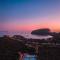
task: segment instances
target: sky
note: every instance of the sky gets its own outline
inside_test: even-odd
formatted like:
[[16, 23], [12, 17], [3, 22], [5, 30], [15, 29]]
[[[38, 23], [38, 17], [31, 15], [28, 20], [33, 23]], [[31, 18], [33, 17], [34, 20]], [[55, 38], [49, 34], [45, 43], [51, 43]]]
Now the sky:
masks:
[[60, 0], [0, 0], [0, 31], [31, 31], [37, 29], [44, 28], [48, 28], [52, 30], [53, 31], [58, 31], [56, 32], [60, 31]]

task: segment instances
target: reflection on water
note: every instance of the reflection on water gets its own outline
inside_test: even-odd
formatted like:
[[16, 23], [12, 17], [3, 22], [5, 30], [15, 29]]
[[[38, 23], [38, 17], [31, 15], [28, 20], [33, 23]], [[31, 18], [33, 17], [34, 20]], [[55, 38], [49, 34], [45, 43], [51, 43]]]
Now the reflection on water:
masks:
[[31, 38], [38, 39], [42, 39], [45, 38], [43, 39], [52, 38], [52, 36], [47, 35], [49, 36], [40, 36], [32, 35], [31, 32], [23, 32], [19, 31], [21, 32], [0, 32], [0, 36], [7, 35], [13, 36], [14, 35], [21, 35], [25, 37], [26, 38]]

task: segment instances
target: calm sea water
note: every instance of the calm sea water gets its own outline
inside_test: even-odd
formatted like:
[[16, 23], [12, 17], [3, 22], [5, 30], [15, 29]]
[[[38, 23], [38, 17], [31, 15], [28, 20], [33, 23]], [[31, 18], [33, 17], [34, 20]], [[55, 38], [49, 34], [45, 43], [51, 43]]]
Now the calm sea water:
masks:
[[0, 36], [7, 35], [13, 36], [14, 35], [21, 35], [25, 37], [26, 38], [30, 38], [39, 39], [43, 39], [44, 38], [45, 39], [53, 37], [51, 36], [42, 36], [32, 35], [31, 32], [26, 32], [22, 31], [18, 32], [10, 32], [4, 31], [6, 32], [0, 32]]
[[4, 31], [6, 32], [0, 32], [0, 36], [7, 35], [13, 36], [14, 35], [21, 35], [25, 37], [25, 38], [29, 38], [40, 39], [45, 39], [53, 37], [48, 35], [49, 36], [42, 36], [32, 35], [31, 32], [26, 32], [22, 31], [18, 32], [10, 32]]

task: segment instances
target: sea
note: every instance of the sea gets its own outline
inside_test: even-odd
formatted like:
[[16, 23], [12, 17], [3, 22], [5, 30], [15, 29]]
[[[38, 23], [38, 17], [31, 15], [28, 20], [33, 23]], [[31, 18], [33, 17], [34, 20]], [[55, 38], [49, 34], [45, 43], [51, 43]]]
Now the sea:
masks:
[[48, 35], [47, 36], [43, 36], [39, 35], [40, 36], [36, 35], [32, 35], [30, 31], [25, 31], [13, 32], [4, 31], [0, 31], [0, 37], [4, 35], [14, 36], [15, 35], [20, 35], [26, 37], [24, 38], [28, 38], [39, 39], [43, 39], [52, 38], [52, 36]]

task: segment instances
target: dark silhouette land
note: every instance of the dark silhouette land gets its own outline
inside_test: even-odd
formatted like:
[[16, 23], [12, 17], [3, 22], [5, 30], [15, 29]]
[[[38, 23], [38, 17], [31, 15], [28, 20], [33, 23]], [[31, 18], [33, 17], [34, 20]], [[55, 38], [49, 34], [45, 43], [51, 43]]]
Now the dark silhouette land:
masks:
[[[51, 33], [49, 29], [40, 29], [42, 30], [37, 30], [39, 31], [35, 33], [35, 31], [32, 32], [32, 33], [40, 35], [38, 34], [42, 35], [40, 34], [44, 35], [45, 35], [46, 32], [46, 35], [49, 34], [54, 37], [50, 38], [49, 38], [45, 40], [46, 39], [35, 39], [31, 38], [30, 40], [30, 38], [28, 39], [20, 35], [15, 35], [11, 37], [7, 35], [5, 35], [2, 37], [0, 37], [0, 60], [18, 60], [20, 56], [19, 53], [20, 51], [22, 54], [27, 53], [31, 55], [37, 55], [37, 60], [60, 60], [60, 33], [54, 33], [56, 32]], [[44, 33], [45, 34], [43, 34], [43, 33]]]

